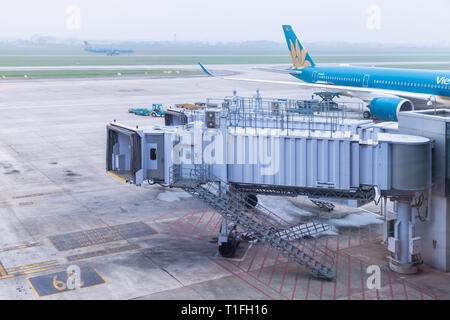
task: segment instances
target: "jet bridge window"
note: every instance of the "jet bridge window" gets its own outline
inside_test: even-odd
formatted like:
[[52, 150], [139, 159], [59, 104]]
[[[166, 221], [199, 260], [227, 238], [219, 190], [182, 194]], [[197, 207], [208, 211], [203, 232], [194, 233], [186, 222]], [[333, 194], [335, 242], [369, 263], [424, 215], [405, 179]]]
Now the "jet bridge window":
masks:
[[156, 150], [157, 152], [156, 148], [151, 148], [150, 151], [150, 160], [157, 160], [157, 154]]

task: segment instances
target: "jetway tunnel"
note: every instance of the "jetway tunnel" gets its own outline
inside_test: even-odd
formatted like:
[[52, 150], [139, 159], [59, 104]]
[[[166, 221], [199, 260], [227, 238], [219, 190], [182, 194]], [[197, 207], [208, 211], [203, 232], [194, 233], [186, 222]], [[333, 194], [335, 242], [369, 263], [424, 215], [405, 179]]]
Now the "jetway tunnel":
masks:
[[[107, 125], [107, 171], [137, 185], [147, 181], [165, 186], [179, 187], [211, 205], [227, 219], [260, 233], [259, 225], [251, 222], [226, 204], [230, 201], [230, 190], [238, 194], [232, 201], [237, 202], [238, 207], [258, 206], [257, 201], [248, 195], [265, 194], [284, 196], [306, 195], [312, 199], [348, 199], [359, 200], [362, 204], [375, 200], [377, 195], [398, 202], [397, 223], [394, 236], [389, 238], [389, 249], [392, 253], [391, 262], [393, 269], [407, 272], [421, 262], [419, 251], [420, 243], [413, 231], [405, 233], [405, 226], [411, 227], [411, 204], [416, 197], [430, 198], [432, 141], [425, 137], [401, 133], [391, 126], [377, 125], [370, 121], [341, 118], [338, 123], [328, 119], [289, 115], [287, 122], [279, 112], [265, 116], [263, 121], [257, 120], [260, 115], [240, 113], [238, 122], [234, 121], [237, 116], [225, 108], [209, 108], [203, 111], [187, 112], [184, 116], [189, 121], [173, 122], [179, 125], [159, 126], [137, 129], [114, 123]], [[299, 261], [309, 264], [313, 273], [330, 276], [329, 266], [314, 267], [314, 263], [306, 258], [297, 257]], [[274, 246], [284, 248], [289, 255], [295, 254], [287, 244], [279, 244], [274, 232], [269, 238], [260, 238]], [[223, 224], [219, 245], [227, 243], [230, 230]], [[203, 189], [211, 189], [211, 184], [217, 185], [216, 194], [211, 195]], [[216, 206], [223, 201], [223, 207]], [[414, 249], [410, 250], [412, 240]], [[293, 227], [288, 225], [285, 230]]]

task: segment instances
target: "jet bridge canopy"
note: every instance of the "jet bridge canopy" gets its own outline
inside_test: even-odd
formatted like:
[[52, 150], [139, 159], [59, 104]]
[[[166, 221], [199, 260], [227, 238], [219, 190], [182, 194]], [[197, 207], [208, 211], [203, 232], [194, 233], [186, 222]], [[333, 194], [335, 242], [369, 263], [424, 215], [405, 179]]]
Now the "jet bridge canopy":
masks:
[[106, 163], [106, 167], [107, 171], [128, 181], [132, 181], [136, 183], [136, 173], [142, 169], [142, 153], [141, 138], [138, 132], [124, 127], [111, 124], [107, 125], [107, 140]]

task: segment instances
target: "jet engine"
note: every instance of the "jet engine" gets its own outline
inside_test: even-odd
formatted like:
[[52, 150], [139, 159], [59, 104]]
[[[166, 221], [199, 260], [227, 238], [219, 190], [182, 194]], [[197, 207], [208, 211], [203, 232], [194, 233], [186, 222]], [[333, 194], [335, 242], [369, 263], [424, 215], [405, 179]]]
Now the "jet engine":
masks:
[[412, 102], [406, 99], [391, 97], [378, 97], [380, 98], [375, 98], [371, 101], [370, 106], [370, 112], [374, 117], [385, 120], [390, 121], [398, 121], [398, 116], [399, 112], [404, 111], [409, 111], [414, 110], [414, 106]]

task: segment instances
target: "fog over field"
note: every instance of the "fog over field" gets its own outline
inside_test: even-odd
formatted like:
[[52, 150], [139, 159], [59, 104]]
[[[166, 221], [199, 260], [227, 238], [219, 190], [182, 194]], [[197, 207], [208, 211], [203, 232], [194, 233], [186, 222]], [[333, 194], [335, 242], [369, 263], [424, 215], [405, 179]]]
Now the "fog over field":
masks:
[[101, 40], [156, 41], [195, 41], [222, 42], [258, 40], [282, 42], [281, 24], [291, 24], [305, 43], [330, 41], [358, 43], [385, 43], [427, 45], [434, 44], [449, 44], [448, 32], [450, 28], [448, 16], [450, 9], [450, 0], [432, 0], [425, 2], [421, 0], [338, 0], [319, 0], [315, 1], [297, 0], [262, 1], [254, 0], [239, 1], [181, 0], [158, 1], [154, 0], [58, 0], [43, 0], [37, 1], [17, 0], [15, 1], [1, 1], [0, 9], [0, 38], [6, 39], [29, 39], [38, 34], [53, 37]]

